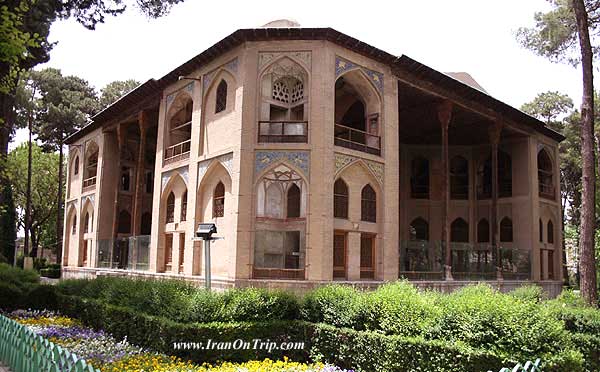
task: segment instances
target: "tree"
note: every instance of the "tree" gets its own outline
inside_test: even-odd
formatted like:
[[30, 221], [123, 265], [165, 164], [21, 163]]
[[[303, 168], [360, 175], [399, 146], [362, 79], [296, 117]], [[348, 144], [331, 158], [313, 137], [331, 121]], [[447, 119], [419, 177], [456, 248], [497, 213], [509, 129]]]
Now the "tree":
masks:
[[103, 88], [101, 89], [100, 102], [100, 108], [104, 109], [135, 88], [141, 84], [137, 81], [132, 79], [121, 81], [114, 81], [108, 84]]
[[555, 123], [556, 119], [560, 116], [569, 113], [573, 108], [573, 101], [568, 95], [562, 94], [556, 91], [550, 91], [548, 92], [540, 93], [530, 102], [522, 105], [521, 110], [543, 121], [554, 129], [560, 131], [561, 122]]
[[[47, 197], [51, 193], [58, 192], [57, 174], [59, 167], [59, 155], [55, 153], [46, 153], [34, 142], [31, 147], [33, 161], [31, 205], [31, 211], [29, 231], [31, 238], [32, 252], [37, 252], [40, 240], [45, 231], [55, 231], [56, 218], [57, 204], [53, 198]], [[18, 227], [25, 228], [25, 209], [27, 201], [27, 184], [26, 179], [28, 156], [28, 145], [24, 143], [9, 153], [7, 161], [7, 171], [15, 197], [15, 202], [18, 213]]]
[[585, 2], [581, 0], [549, 0], [553, 9], [546, 13], [537, 12], [534, 17], [536, 23], [533, 28], [521, 28], [517, 33], [518, 40], [527, 48], [554, 61], [566, 61], [574, 65], [581, 63], [582, 67], [583, 89], [581, 111], [582, 188], [581, 228], [580, 233], [580, 259], [581, 289], [584, 297], [590, 304], [597, 305], [596, 270], [594, 252], [595, 208], [595, 169], [594, 146], [593, 53], [590, 29], [594, 35], [600, 26], [600, 0], [589, 0]]
[[[62, 216], [63, 212], [62, 201], [64, 158], [63, 144], [65, 139], [88, 122], [90, 117], [98, 110], [98, 102], [95, 90], [87, 81], [75, 76], [62, 76], [60, 69], [48, 68], [43, 70], [31, 72], [31, 78], [39, 92], [39, 96], [36, 101], [35, 108], [35, 124], [34, 131], [44, 150], [48, 152], [58, 152], [59, 156], [57, 178], [57, 213], [56, 242], [60, 247], [62, 238]], [[61, 250], [59, 249], [57, 256], [60, 262]]]

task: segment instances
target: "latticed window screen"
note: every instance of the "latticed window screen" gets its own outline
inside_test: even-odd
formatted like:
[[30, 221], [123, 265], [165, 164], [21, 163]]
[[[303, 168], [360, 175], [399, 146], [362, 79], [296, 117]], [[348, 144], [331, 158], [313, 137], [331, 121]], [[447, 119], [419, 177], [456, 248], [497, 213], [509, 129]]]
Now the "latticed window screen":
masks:
[[334, 185], [334, 217], [348, 219], [348, 189], [346, 183], [342, 179], [338, 179]]
[[76, 157], [74, 163], [74, 175], [78, 175], [79, 171], [79, 157]]
[[376, 193], [370, 185], [366, 185], [362, 190], [361, 195], [361, 221], [376, 222]]
[[183, 195], [182, 200], [180, 216], [180, 220], [182, 221], [186, 221], [187, 211], [187, 190]]
[[166, 220], [167, 223], [171, 223], [174, 222], [175, 199], [175, 196], [173, 192], [171, 192], [168, 197], [167, 199]]
[[227, 93], [228, 87], [226, 81], [222, 79], [217, 87], [216, 95], [215, 112], [216, 114], [225, 110], [227, 105]]
[[225, 216], [224, 215], [225, 191], [224, 184], [220, 181], [216, 186], [214, 190], [213, 197], [213, 218], [221, 217]]

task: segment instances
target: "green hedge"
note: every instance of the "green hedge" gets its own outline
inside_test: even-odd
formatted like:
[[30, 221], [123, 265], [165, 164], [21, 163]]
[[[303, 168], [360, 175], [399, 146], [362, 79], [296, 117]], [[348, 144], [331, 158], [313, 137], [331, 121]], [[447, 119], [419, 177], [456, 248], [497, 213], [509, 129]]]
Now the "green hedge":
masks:
[[[320, 324], [312, 328], [310, 355], [313, 359], [332, 362], [344, 368], [353, 368], [358, 371], [371, 372], [415, 372], [419, 371], [454, 372], [498, 370], [507, 365], [515, 365], [516, 361], [511, 358], [505, 358], [488, 350], [472, 348], [460, 342], [451, 342], [439, 340], [425, 340], [421, 338], [411, 338], [365, 331], [359, 331]], [[581, 354], [575, 351], [568, 350], [552, 355], [543, 355], [543, 371], [548, 372], [578, 372], [583, 371]]]
[[169, 355], [173, 355], [199, 362], [215, 362], [220, 360], [235, 361], [260, 360], [265, 358], [280, 359], [286, 356], [294, 360], [307, 360], [307, 350], [284, 351], [252, 350], [212, 350], [208, 351], [190, 350], [174, 350], [173, 346], [174, 342], [206, 342], [210, 340], [221, 342], [232, 342], [239, 339], [251, 342], [255, 339], [268, 340], [275, 342], [303, 341], [307, 339], [305, 322], [298, 321], [238, 322], [216, 323], [179, 323], [160, 317], [150, 316], [128, 308], [106, 304], [101, 301], [70, 296], [58, 295], [57, 307], [63, 314], [77, 318], [83, 321], [86, 325], [109, 332], [118, 338], [126, 337], [131, 342]]

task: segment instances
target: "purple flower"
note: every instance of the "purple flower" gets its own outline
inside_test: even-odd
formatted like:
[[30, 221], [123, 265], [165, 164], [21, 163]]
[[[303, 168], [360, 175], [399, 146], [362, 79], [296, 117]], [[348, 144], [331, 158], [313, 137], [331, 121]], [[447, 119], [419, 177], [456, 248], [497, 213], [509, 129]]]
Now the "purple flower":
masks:
[[101, 337], [107, 335], [102, 331], [96, 331], [88, 328], [78, 327], [80, 326], [70, 327], [51, 326], [36, 330], [39, 335], [48, 338], [59, 338], [63, 339], [67, 338], [74, 339], [85, 339]]

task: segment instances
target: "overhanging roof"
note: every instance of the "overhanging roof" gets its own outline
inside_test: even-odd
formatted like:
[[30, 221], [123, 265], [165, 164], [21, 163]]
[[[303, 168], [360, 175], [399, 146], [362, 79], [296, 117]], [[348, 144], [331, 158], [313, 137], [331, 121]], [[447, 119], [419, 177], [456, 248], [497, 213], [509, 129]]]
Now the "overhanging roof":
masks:
[[110, 121], [118, 118], [126, 111], [133, 107], [140, 106], [150, 100], [160, 97], [161, 92], [167, 87], [177, 81], [179, 76], [187, 75], [204, 66], [216, 58], [249, 41], [308, 40], [323, 40], [331, 42], [382, 63], [390, 66], [393, 71], [407, 73], [432, 84], [452, 91], [456, 95], [464, 99], [476, 102], [517, 123], [530, 127], [543, 134], [560, 142], [565, 138], [559, 133], [549, 128], [541, 121], [528, 115], [513, 107], [494, 98], [489, 95], [447, 75], [433, 69], [404, 55], [397, 57], [331, 28], [258, 28], [256, 29], [239, 29], [196, 56], [181, 65], [157, 80], [151, 79], [136, 88], [99, 113], [92, 117], [90, 123], [66, 139], [67, 144], [72, 143], [92, 131]]

